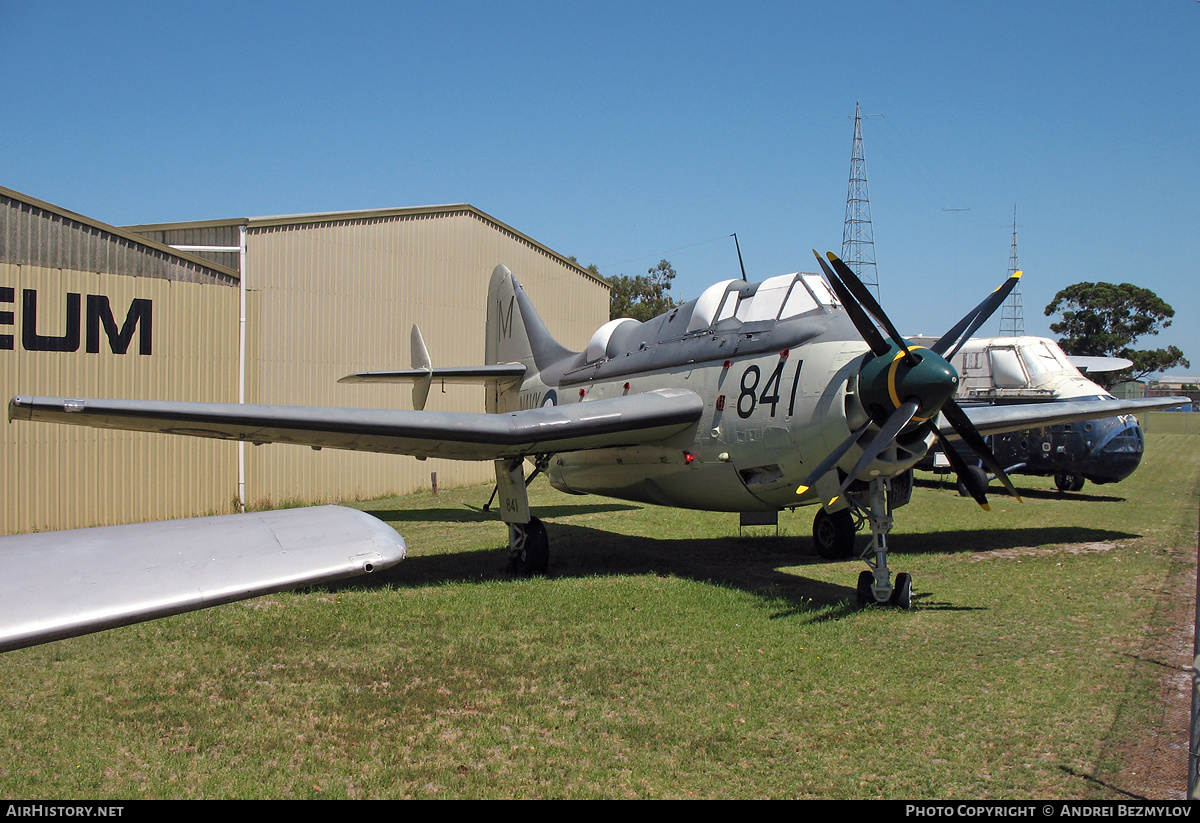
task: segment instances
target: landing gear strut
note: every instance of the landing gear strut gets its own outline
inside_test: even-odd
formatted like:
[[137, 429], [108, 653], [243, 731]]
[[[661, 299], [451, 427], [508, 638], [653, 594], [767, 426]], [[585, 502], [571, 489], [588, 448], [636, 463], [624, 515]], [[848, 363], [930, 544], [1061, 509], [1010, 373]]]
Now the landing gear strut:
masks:
[[871, 481], [867, 494], [866, 519], [872, 533], [871, 541], [862, 556], [871, 570], [861, 572], [856, 589], [859, 604], [886, 603], [904, 609], [910, 608], [912, 592], [911, 576], [906, 573], [898, 573], [893, 584], [887, 561], [887, 536], [893, 524], [888, 497], [890, 485], [888, 478], [877, 477]]
[[539, 519], [530, 515], [527, 488], [529, 482], [548, 466], [549, 455], [540, 455], [536, 458], [535, 469], [527, 481], [524, 475], [524, 458], [494, 461], [497, 481], [495, 494], [499, 494], [501, 519], [509, 525], [509, 549], [508, 570], [510, 574], [525, 577], [546, 573], [549, 561], [549, 542], [545, 526]]

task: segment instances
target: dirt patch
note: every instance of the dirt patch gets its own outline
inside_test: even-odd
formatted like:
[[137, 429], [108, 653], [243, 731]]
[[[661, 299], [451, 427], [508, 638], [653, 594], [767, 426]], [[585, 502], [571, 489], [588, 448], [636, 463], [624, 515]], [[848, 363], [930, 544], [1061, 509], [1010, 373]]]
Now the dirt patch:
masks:
[[1191, 711], [1192, 673], [1196, 612], [1195, 608], [1196, 582], [1195, 551], [1188, 547], [1181, 556], [1181, 568], [1166, 580], [1157, 605], [1156, 624], [1161, 630], [1149, 633], [1137, 655], [1141, 660], [1161, 667], [1155, 713], [1161, 720], [1145, 730], [1142, 739], [1115, 746], [1111, 753], [1125, 766], [1107, 781], [1110, 787], [1126, 795], [1155, 800], [1186, 800]]
[[1117, 543], [1107, 542], [1072, 544], [1061, 546], [1039, 547], [1021, 547], [1008, 549], [978, 552], [970, 555], [970, 561], [976, 561], [1018, 559], [1047, 556], [1059, 554], [1070, 555], [1076, 555], [1089, 554], [1110, 551], [1116, 547]]

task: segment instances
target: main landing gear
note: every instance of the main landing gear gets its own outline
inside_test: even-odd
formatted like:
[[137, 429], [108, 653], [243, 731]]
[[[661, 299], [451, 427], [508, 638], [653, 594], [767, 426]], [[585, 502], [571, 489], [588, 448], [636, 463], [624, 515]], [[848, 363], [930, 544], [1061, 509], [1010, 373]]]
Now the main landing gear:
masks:
[[549, 542], [545, 525], [537, 518], [532, 516], [527, 524], [509, 523], [509, 543], [510, 551], [508, 563], [508, 572], [514, 576], [527, 577], [546, 574], [549, 562]]
[[1074, 474], [1060, 473], [1054, 475], [1054, 482], [1059, 491], [1064, 492], [1076, 492], [1081, 490], [1085, 484], [1085, 480], [1082, 475]]
[[549, 455], [539, 455], [535, 461], [535, 469], [527, 480], [524, 476], [524, 458], [494, 461], [497, 483], [493, 495], [499, 495], [501, 519], [509, 525], [509, 557], [507, 567], [510, 574], [523, 577], [545, 574], [549, 563], [549, 542], [545, 526], [539, 519], [530, 515], [527, 490], [528, 483], [548, 466]]
[[[857, 598], [860, 604], [884, 603], [904, 609], [910, 609], [912, 598], [912, 582], [909, 573], [898, 573], [893, 583], [887, 561], [887, 536], [893, 526], [892, 507], [889, 500], [890, 480], [878, 477], [871, 481], [866, 494], [866, 506], [855, 500], [861, 493], [847, 495], [862, 521], [870, 527], [873, 538], [861, 556], [870, 568], [859, 575], [856, 590]], [[820, 510], [815, 517], [813, 527], [814, 542], [820, 556], [827, 559], [845, 559], [853, 554], [856, 528], [854, 510], [848, 508], [830, 513]]]

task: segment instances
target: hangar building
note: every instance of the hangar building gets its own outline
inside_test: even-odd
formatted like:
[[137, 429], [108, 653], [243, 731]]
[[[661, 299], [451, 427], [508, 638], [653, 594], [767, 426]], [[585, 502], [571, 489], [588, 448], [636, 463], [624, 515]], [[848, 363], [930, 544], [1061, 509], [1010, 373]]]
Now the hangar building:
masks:
[[[419, 322], [435, 365], [475, 365], [483, 362], [486, 285], [494, 265], [504, 263], [520, 278], [553, 333], [566, 346], [583, 349], [591, 333], [608, 319], [608, 285], [593, 274], [469, 204], [115, 227], [0, 187], [0, 378], [9, 398], [16, 394], [257, 403], [375, 408], [411, 408], [410, 390], [404, 385], [337, 384], [349, 372], [409, 367], [409, 328]], [[427, 487], [434, 471], [441, 487], [492, 480], [492, 465], [276, 445], [261, 446], [165, 435], [23, 423], [4, 426], [0, 455], [5, 493], [0, 508], [0, 533], [79, 527], [227, 512], [241, 499], [251, 505], [365, 499]], [[449, 411], [483, 411], [483, 388], [463, 386], [433, 387], [427, 408]]]

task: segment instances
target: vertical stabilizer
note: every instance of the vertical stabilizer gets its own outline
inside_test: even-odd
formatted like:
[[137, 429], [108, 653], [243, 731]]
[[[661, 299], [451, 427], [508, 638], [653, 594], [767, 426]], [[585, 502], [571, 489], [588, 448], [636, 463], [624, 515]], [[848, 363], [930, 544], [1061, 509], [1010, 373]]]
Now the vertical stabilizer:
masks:
[[487, 318], [485, 364], [510, 363], [521, 363], [527, 366], [527, 376], [576, 353], [564, 347], [554, 339], [540, 318], [520, 284], [505, 266], [499, 265], [493, 271], [489, 285]]
[[[493, 271], [489, 285], [486, 327], [485, 364], [522, 363], [528, 368], [523, 385], [539, 379], [539, 373], [551, 365], [577, 354], [557, 343], [546, 327], [519, 283], [510, 271], [504, 265], [498, 265]], [[496, 387], [490, 387], [487, 399], [487, 411], [497, 411], [501, 406]]]

